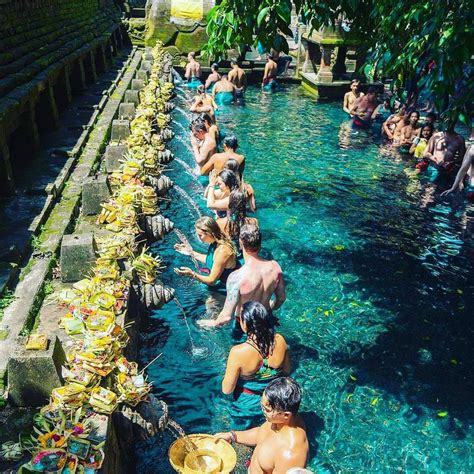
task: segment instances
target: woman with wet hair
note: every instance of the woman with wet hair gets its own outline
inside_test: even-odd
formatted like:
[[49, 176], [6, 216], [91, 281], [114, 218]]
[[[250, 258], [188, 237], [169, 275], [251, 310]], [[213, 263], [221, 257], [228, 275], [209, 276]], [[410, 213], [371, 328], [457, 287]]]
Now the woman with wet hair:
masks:
[[247, 338], [245, 342], [234, 346], [229, 353], [225, 375], [222, 384], [222, 393], [227, 394], [233, 394], [234, 400], [231, 410], [237, 429], [243, 429], [260, 424], [263, 419], [260, 403], [260, 399], [267, 385], [280, 376], [289, 374], [291, 370], [288, 347], [284, 338], [276, 332], [276, 328], [279, 324], [278, 319], [260, 303], [251, 301], [244, 304], [240, 319], [240, 325]]
[[[257, 207], [256, 203], [254, 190], [252, 186], [244, 181], [243, 175], [240, 179], [240, 183], [239, 188], [245, 193], [246, 201], [246, 210], [249, 212], [256, 212]], [[230, 159], [225, 163], [225, 168], [235, 172], [238, 176], [239, 170], [239, 164], [236, 160]]]
[[181, 243], [174, 246], [175, 250], [181, 254], [189, 256], [194, 260], [203, 264], [197, 272], [187, 267], [174, 268], [178, 275], [190, 277], [209, 286], [210, 289], [220, 292], [225, 292], [227, 279], [230, 274], [240, 266], [236, 256], [236, 251], [230, 239], [222, 232], [214, 219], [208, 216], [203, 216], [196, 221], [195, 227], [196, 233], [201, 242], [209, 245], [208, 250], [206, 254], [197, 252], [188, 244]]
[[235, 246], [238, 247], [239, 236], [241, 227], [246, 224], [250, 224], [258, 226], [258, 219], [247, 217], [247, 198], [245, 192], [240, 189], [236, 189], [231, 192], [229, 196], [229, 208], [225, 217], [218, 218], [217, 222], [222, 232], [231, 239]]
[[227, 169], [225, 169], [217, 175], [214, 171], [209, 174], [209, 185], [205, 192], [205, 197], [207, 197], [207, 207], [210, 209], [215, 211], [218, 217], [225, 217], [229, 208], [229, 197], [231, 192], [239, 189], [240, 183], [237, 174]]

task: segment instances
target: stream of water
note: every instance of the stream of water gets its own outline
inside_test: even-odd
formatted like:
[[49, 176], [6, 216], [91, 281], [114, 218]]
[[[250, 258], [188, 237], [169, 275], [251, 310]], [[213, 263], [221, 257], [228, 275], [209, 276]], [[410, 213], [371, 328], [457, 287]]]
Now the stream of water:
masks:
[[[473, 261], [472, 231], [474, 212], [459, 196], [440, 198], [440, 189], [426, 180], [409, 177], [410, 165], [382, 143], [379, 133], [354, 130], [337, 104], [318, 103], [296, 86], [288, 86], [273, 94], [263, 94], [254, 87], [247, 92], [246, 105], [222, 107], [217, 116], [225, 134], [235, 133], [247, 158], [246, 179], [255, 189], [265, 255], [275, 258], [282, 266], [287, 284], [287, 300], [279, 312], [282, 331], [290, 345], [294, 376], [304, 388], [303, 409], [312, 449], [309, 467], [318, 472], [470, 472], [474, 470], [474, 387]], [[221, 394], [220, 386], [229, 349], [233, 343], [229, 328], [211, 331], [201, 330], [193, 321], [204, 316], [208, 290], [196, 281], [173, 274], [172, 267], [194, 266], [190, 259], [172, 250], [179, 238], [173, 234], [154, 247], [168, 266], [161, 279], [174, 288], [190, 323], [187, 328], [181, 312], [172, 304], [154, 313], [144, 326], [140, 358], [143, 366], [160, 352], [164, 354], [148, 371], [155, 395], [168, 403], [171, 416], [189, 433], [210, 433], [231, 429], [230, 400]], [[169, 174], [177, 185], [168, 214], [196, 250], [206, 251], [193, 232], [198, 213], [207, 214], [202, 187], [179, 161]], [[166, 434], [142, 444], [137, 449], [137, 472], [172, 473], [166, 457], [172, 436]], [[191, 169], [195, 168], [187, 134], [189, 90], [178, 93], [172, 152]]]

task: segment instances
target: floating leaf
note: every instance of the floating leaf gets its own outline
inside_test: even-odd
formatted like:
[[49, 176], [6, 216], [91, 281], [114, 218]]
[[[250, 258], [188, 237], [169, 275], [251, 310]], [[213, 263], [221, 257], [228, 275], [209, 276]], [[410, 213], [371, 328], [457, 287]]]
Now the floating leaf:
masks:
[[334, 248], [335, 250], [340, 251], [345, 250], [345, 246], [340, 244], [338, 244], [334, 246]]
[[459, 289], [456, 290], [458, 294], [462, 295], [463, 294], [463, 290]]
[[450, 361], [453, 365], [457, 365], [458, 363], [459, 362], [455, 359], [451, 359]]
[[353, 394], [348, 394], [345, 401], [347, 402], [345, 403], [352, 403], [353, 399]]
[[438, 417], [446, 417], [448, 414], [448, 412], [446, 411], [441, 411], [437, 413]]
[[377, 397], [373, 399], [372, 400], [370, 404], [372, 405], [370, 406], [376, 406], [379, 400], [379, 398]]
[[352, 381], [356, 381], [357, 379], [354, 375], [350, 374], [352, 375], [349, 375], [349, 377]]

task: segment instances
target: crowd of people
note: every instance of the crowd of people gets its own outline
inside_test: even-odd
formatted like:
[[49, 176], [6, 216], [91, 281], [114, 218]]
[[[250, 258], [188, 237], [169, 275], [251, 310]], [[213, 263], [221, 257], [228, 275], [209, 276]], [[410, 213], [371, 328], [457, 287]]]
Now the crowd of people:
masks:
[[376, 88], [369, 87], [366, 94], [359, 91], [360, 81], [355, 79], [351, 81], [350, 90], [345, 94], [343, 102], [343, 109], [350, 117], [355, 128], [368, 129], [374, 125], [381, 126], [382, 135], [391, 146], [399, 150], [400, 154], [413, 158], [414, 176], [422, 173], [426, 175], [430, 181], [435, 182], [439, 179], [454, 179], [453, 185], [441, 194], [445, 195], [457, 191], [464, 190], [465, 196], [470, 202], [474, 202], [474, 164], [473, 159], [474, 151], [472, 146], [466, 147], [464, 138], [456, 132], [454, 123], [447, 123], [442, 131], [437, 128], [437, 115], [433, 111], [425, 110], [423, 116], [415, 106], [408, 106], [394, 97], [383, 97], [381, 103], [377, 98]]
[[[282, 270], [276, 261], [261, 257], [262, 235], [257, 218], [247, 215], [256, 211], [257, 203], [253, 188], [244, 178], [246, 163], [245, 155], [240, 153], [238, 139], [234, 135], [223, 138], [216, 117], [216, 111], [245, 93], [247, 82], [245, 72], [234, 59], [231, 64], [231, 72], [221, 75], [218, 64], [213, 64], [207, 79], [203, 81], [201, 67], [191, 52], [185, 74], [188, 83], [197, 92], [188, 109], [194, 114], [190, 124], [190, 141], [199, 178], [205, 189], [203, 194], [210, 215], [201, 217], [195, 222], [195, 232], [200, 241], [207, 246], [207, 253], [197, 251], [187, 242], [176, 244], [174, 250], [191, 258], [197, 268], [184, 267], [176, 268], [175, 273], [193, 279], [208, 286], [211, 295], [222, 295], [222, 303], [214, 317], [198, 320], [201, 328], [219, 328], [231, 324], [236, 344], [230, 351], [222, 381], [222, 393], [232, 396], [231, 410], [233, 430], [215, 435], [230, 442], [256, 447], [248, 464], [249, 473], [275, 472], [282, 473], [310, 472], [304, 469], [308, 458], [309, 446], [303, 421], [298, 413], [302, 395], [300, 385], [290, 376], [291, 368], [289, 349], [283, 335], [277, 332], [279, 321], [274, 312], [284, 304], [286, 297]], [[263, 85], [271, 84], [276, 76], [275, 61], [270, 58], [265, 69]]]

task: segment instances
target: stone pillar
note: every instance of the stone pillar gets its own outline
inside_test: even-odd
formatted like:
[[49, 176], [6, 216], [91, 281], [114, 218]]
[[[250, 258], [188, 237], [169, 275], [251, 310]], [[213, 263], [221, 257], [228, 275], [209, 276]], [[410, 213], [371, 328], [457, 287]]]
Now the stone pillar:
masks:
[[316, 78], [318, 82], [329, 83], [333, 82], [333, 75], [331, 67], [332, 55], [334, 51], [335, 47], [334, 45], [321, 45], [321, 61], [319, 70]]
[[83, 93], [86, 88], [86, 83], [84, 63], [82, 58], [78, 58], [74, 64], [72, 68], [71, 75], [71, 79], [70, 81], [71, 85], [72, 93], [76, 95]]
[[[40, 146], [40, 136], [37, 123], [34, 103], [31, 101], [28, 108], [25, 118], [26, 118], [24, 125], [24, 132], [25, 140], [31, 144], [32, 154], [34, 156], [38, 153]], [[58, 124], [58, 120], [55, 123], [56, 127]], [[57, 109], [56, 112], [57, 115]]]
[[313, 73], [317, 72], [317, 67], [321, 61], [321, 52], [319, 47], [320, 46], [312, 42], [303, 39], [303, 44], [305, 51], [305, 60], [303, 64], [302, 71], [304, 72]]
[[10, 159], [10, 153], [9, 148], [5, 140], [0, 140], [0, 195], [6, 196], [10, 195], [14, 192], [15, 188], [13, 177], [13, 173], [11, 164]]
[[45, 131], [53, 130], [57, 128], [59, 124], [59, 115], [54, 93], [53, 86], [48, 82], [45, 86], [45, 88], [40, 95], [36, 105], [35, 112], [37, 121], [37, 125], [40, 132]]
[[347, 51], [348, 48], [345, 46], [339, 46], [337, 49], [336, 61], [333, 67], [333, 73], [336, 77], [336, 79], [338, 79], [347, 72], [345, 63]]
[[95, 83], [97, 80], [97, 74], [95, 62], [95, 57], [94, 50], [91, 49], [87, 54], [86, 60], [89, 67], [86, 69], [88, 69], [89, 77], [87, 78], [91, 83]]
[[115, 32], [113, 32], [110, 37], [111, 50], [112, 54], [112, 55], [116, 56], [118, 53], [118, 46], [117, 41], [115, 36]]

